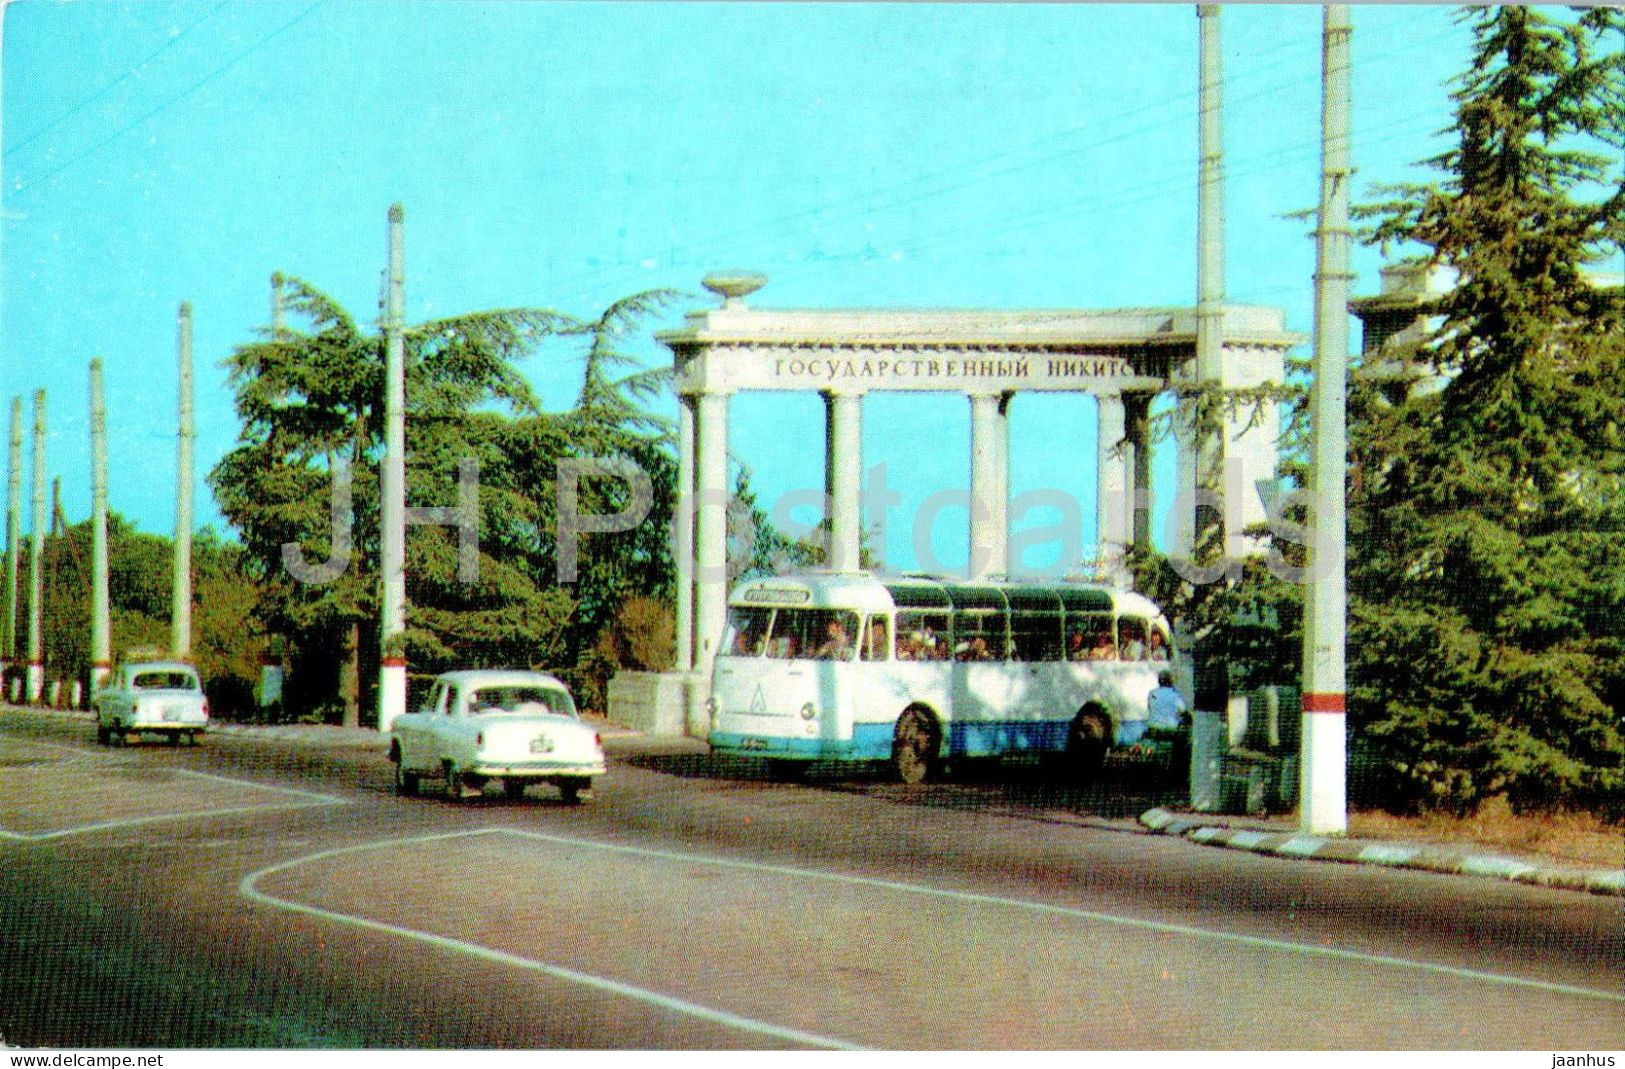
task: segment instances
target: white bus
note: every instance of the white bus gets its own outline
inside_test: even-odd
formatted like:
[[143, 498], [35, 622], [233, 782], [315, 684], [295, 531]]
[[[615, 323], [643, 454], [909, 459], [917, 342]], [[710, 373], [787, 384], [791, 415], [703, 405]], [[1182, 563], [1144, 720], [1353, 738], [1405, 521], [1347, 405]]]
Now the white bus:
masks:
[[1174, 655], [1167, 622], [1154, 604], [1137, 594], [1077, 583], [1033, 584], [858, 573], [809, 572], [747, 581], [735, 588], [712, 680], [709, 741], [713, 751], [786, 762], [890, 760], [902, 781], [915, 784], [934, 776], [946, 759], [1029, 754], [1066, 754], [1085, 774], [1097, 769], [1123, 723], [1145, 719], [1147, 696]]

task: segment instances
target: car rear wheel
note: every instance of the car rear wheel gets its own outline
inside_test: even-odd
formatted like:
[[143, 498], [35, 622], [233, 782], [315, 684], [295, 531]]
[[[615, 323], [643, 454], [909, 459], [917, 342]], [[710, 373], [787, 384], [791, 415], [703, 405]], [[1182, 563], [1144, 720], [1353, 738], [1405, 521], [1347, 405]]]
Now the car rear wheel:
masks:
[[504, 779], [503, 784], [503, 793], [506, 800], [510, 802], [516, 802], [523, 799], [527, 783], [522, 779]]
[[562, 800], [567, 805], [579, 805], [581, 792], [590, 787], [590, 779], [573, 777], [560, 780], [559, 787]]
[[463, 774], [452, 761], [445, 761], [444, 766], [444, 791], [447, 799], [454, 802], [462, 802], [465, 796], [466, 781]]

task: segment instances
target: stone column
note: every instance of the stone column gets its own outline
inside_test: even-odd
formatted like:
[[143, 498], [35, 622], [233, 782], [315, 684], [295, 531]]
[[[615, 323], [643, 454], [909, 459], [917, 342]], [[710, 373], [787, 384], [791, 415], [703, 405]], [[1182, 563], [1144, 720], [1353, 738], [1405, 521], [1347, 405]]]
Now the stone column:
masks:
[[693, 399], [685, 395], [679, 395], [678, 469], [674, 518], [673, 557], [677, 575], [674, 669], [679, 672], [689, 672], [694, 665], [695, 549], [694, 534], [695, 424]]
[[824, 392], [826, 427], [825, 482], [828, 517], [828, 544], [827, 566], [839, 570], [857, 570], [860, 566], [861, 524], [861, 395]]
[[971, 419], [969, 575], [974, 578], [1005, 573], [1007, 564], [1007, 402], [1000, 394], [970, 394]]
[[1128, 506], [1128, 458], [1124, 450], [1125, 424], [1125, 404], [1120, 393], [1098, 394], [1097, 453], [1097, 568], [1101, 577], [1113, 582], [1122, 582], [1125, 550], [1132, 534], [1129, 522], [1130, 510]]
[[1128, 515], [1130, 537], [1134, 548], [1141, 550], [1151, 549], [1151, 521], [1154, 502], [1152, 484], [1152, 461], [1149, 425], [1152, 395], [1143, 393], [1124, 394], [1125, 430], [1127, 445], [1131, 496]]
[[725, 393], [699, 393], [695, 403], [696, 415], [695, 602], [695, 670], [708, 678], [726, 620], [727, 579], [726, 556], [728, 484], [727, 477], [727, 430], [728, 398]]
[[1009, 554], [1010, 449], [1009, 445], [1010, 409], [1014, 394], [1005, 392], [999, 399], [995, 429], [995, 443], [997, 451], [995, 470], [996, 481], [993, 502], [993, 528], [998, 544], [991, 566], [995, 574], [1008, 575], [1011, 565]]
[[1169, 514], [1165, 554], [1172, 558], [1191, 559], [1194, 553], [1195, 533], [1195, 504], [1197, 500], [1197, 463], [1195, 429], [1188, 403], [1182, 400], [1174, 414], [1172, 433], [1175, 447], [1175, 481], [1173, 489], [1173, 502]]

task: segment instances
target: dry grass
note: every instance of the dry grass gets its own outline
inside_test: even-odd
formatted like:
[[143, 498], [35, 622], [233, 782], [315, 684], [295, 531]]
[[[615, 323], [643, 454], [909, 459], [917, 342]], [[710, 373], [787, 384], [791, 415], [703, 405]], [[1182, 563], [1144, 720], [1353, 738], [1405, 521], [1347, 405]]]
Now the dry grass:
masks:
[[1625, 868], [1625, 826], [1610, 824], [1591, 814], [1565, 813], [1531, 815], [1514, 813], [1504, 800], [1496, 799], [1485, 804], [1474, 816], [1461, 818], [1440, 814], [1404, 818], [1372, 810], [1350, 813], [1349, 836], [1419, 843], [1475, 843], [1493, 851], [1524, 857], [1546, 858], [1566, 866], [1590, 868]]

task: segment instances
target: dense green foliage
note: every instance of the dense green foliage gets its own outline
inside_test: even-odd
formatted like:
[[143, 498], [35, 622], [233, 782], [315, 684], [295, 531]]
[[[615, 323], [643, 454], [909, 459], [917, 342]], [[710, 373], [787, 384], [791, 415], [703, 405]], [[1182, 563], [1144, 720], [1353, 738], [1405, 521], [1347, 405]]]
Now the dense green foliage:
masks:
[[1621, 714], [1625, 707], [1625, 464], [1625, 311], [1618, 279], [1588, 280], [1586, 267], [1619, 270], [1625, 215], [1619, 152], [1625, 132], [1625, 65], [1620, 12], [1597, 8], [1558, 23], [1532, 8], [1507, 7], [1466, 11], [1475, 42], [1472, 64], [1456, 85], [1456, 145], [1427, 163], [1440, 175], [1434, 183], [1385, 190], [1389, 199], [1366, 210], [1373, 241], [1404, 244], [1459, 276], [1432, 309], [1438, 322], [1417, 358], [1444, 377], [1436, 391], [1356, 376], [1350, 399], [1351, 714], [1356, 735], [1373, 749], [1376, 794], [1395, 804], [1465, 810], [1496, 794], [1524, 807], [1575, 804], [1619, 809], [1625, 786]]
[[[416, 679], [453, 667], [532, 666], [557, 671], [571, 682], [583, 707], [602, 710], [604, 684], [616, 669], [658, 659], [659, 633], [669, 646], [671, 625], [649, 619], [649, 605], [671, 603], [675, 579], [669, 546], [676, 468], [671, 429], [644, 406], [668, 380], [665, 369], [647, 370], [625, 347], [649, 318], [677, 300], [670, 291], [652, 291], [621, 300], [590, 321], [536, 308], [476, 313], [412, 327], [405, 331], [407, 390], [407, 506], [447, 508], [459, 502], [459, 464], [477, 461], [478, 574], [472, 583], [459, 574], [459, 530], [448, 524], [412, 524], [407, 539], [408, 630], [402, 650]], [[280, 280], [292, 322], [236, 349], [229, 363], [243, 430], [239, 444], [209, 476], [222, 509], [242, 536], [267, 628], [287, 638], [290, 708], [357, 723], [370, 701], [379, 658], [378, 469], [383, 454], [383, 341], [305, 281]], [[575, 580], [560, 575], [558, 485], [561, 461], [586, 461], [643, 472], [652, 495], [646, 520], [629, 531], [578, 535]], [[284, 544], [297, 542], [307, 565], [326, 561], [333, 551], [332, 486], [340, 468], [351, 476], [352, 547], [346, 567], [328, 582], [302, 581], [284, 565]], [[545, 412], [517, 368], [520, 361], [535, 356], [583, 360], [581, 387], [567, 412]], [[631, 505], [632, 482], [608, 471], [587, 471], [578, 478], [580, 515], [618, 514]]]
[[[259, 608], [256, 587], [243, 581], [244, 550], [205, 527], [193, 540], [193, 660], [198, 666], [216, 713], [227, 716], [245, 716], [253, 710], [253, 691], [268, 642], [258, 623]], [[126, 657], [162, 654], [169, 649], [173, 547], [171, 538], [139, 532], [115, 513], [109, 517], [109, 586], [113, 661]], [[91, 524], [88, 520], [45, 537], [43, 559], [42, 638], [47, 681], [88, 681], [91, 665], [90, 636]], [[25, 542], [19, 589], [18, 653], [27, 650], [28, 566]]]

